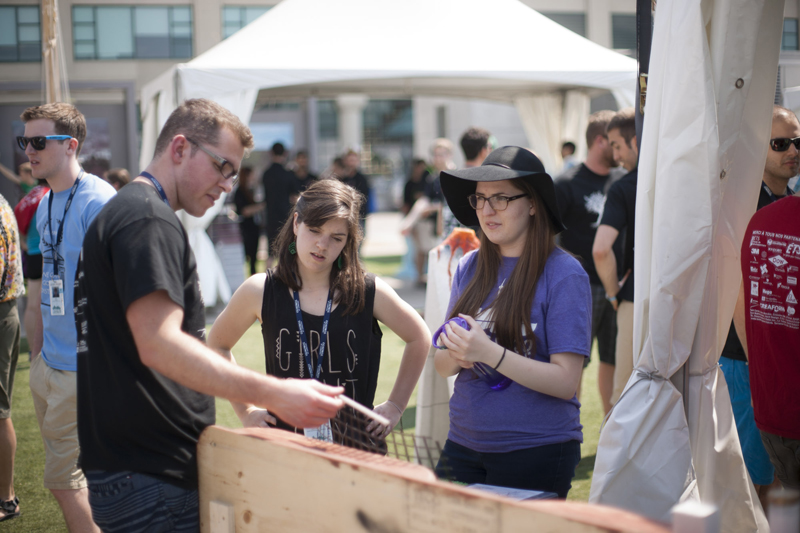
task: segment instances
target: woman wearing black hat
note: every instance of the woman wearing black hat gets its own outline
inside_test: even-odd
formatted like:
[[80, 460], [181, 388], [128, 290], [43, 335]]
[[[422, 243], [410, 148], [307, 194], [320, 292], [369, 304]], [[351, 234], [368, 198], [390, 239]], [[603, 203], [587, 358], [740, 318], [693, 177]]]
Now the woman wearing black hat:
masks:
[[591, 295], [588, 277], [576, 259], [555, 245], [555, 235], [562, 230], [552, 180], [537, 157], [526, 149], [505, 146], [491, 153], [480, 167], [441, 173], [441, 188], [452, 211], [461, 223], [468, 226], [481, 225], [481, 248], [463, 257], [453, 278], [448, 317], [461, 317], [469, 326], [468, 330], [451, 322], [436, 342], [445, 348], [435, 355], [436, 370], [443, 376], [458, 374], [450, 404], [450, 431], [436, 473], [458, 481], [553, 492], [566, 499], [579, 458], [582, 429], [576, 393], [584, 361], [590, 354]]

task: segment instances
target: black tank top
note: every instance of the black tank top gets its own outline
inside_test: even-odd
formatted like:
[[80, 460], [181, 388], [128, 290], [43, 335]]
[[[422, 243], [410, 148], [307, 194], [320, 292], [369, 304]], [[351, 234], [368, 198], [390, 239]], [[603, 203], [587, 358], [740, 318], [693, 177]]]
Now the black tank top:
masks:
[[[375, 275], [366, 274], [365, 306], [357, 315], [342, 315], [342, 305], [337, 305], [331, 315], [320, 381], [326, 384], [344, 387], [346, 396], [371, 409], [373, 405], [377, 384], [380, 362], [382, 333], [378, 322], [373, 316], [375, 292]], [[262, 335], [264, 341], [267, 373], [282, 378], [308, 378], [308, 368], [302, 351], [293, 298], [288, 287], [268, 269], [266, 276], [262, 306]], [[304, 324], [311, 352], [312, 363], [316, 369], [323, 317], [302, 312]], [[296, 429], [278, 418], [278, 427], [290, 430]]]

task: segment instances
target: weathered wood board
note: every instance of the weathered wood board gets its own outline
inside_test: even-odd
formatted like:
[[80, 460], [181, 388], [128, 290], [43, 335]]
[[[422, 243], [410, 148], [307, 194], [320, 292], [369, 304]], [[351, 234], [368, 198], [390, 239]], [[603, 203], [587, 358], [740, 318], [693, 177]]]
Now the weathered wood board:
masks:
[[259, 532], [498, 533], [525, 531], [569, 533], [622, 532], [667, 533], [669, 528], [628, 512], [612, 508], [573, 502], [553, 501], [518, 502], [437, 480], [431, 470], [419, 465], [313, 440], [276, 429], [249, 429], [232, 430], [214, 426], [206, 429], [198, 444], [201, 531], [205, 533], [230, 532]]

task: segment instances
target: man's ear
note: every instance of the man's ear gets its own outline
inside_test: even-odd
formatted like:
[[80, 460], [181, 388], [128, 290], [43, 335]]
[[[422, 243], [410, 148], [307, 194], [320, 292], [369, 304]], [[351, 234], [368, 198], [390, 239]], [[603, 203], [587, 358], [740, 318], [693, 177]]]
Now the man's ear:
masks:
[[637, 137], [635, 134], [631, 139], [630, 143], [632, 148], [638, 159], [639, 153], [638, 142]]
[[174, 163], [179, 164], [184, 157], [184, 156], [188, 156], [189, 144], [184, 135], [180, 134], [174, 136], [169, 147], [171, 157]]
[[79, 144], [78, 140], [74, 138], [73, 138], [68, 141], [68, 144], [67, 153], [71, 155], [74, 154], [77, 156]]

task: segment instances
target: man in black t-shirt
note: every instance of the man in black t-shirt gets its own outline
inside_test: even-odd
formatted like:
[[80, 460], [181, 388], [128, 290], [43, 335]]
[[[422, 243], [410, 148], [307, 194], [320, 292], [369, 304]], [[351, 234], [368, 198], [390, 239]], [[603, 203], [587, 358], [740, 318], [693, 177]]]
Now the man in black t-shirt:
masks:
[[264, 172], [262, 178], [262, 183], [264, 190], [264, 197], [267, 208], [267, 233], [269, 255], [266, 268], [271, 268], [274, 259], [272, 248], [292, 206], [291, 198], [298, 195], [296, 179], [293, 173], [285, 168], [286, 158], [286, 149], [282, 143], [276, 141], [270, 150], [271, 164]]
[[360, 221], [362, 226], [362, 230], [365, 229], [365, 221], [368, 210], [370, 197], [370, 189], [368, 179], [360, 172], [361, 161], [360, 154], [353, 150], [348, 150], [343, 159], [344, 167], [346, 174], [341, 177], [341, 181], [355, 189], [364, 196], [365, 201], [361, 204]]
[[603, 285], [595, 269], [592, 257], [592, 248], [597, 227], [601, 218], [606, 193], [613, 181], [612, 169], [615, 165], [606, 132], [607, 124], [615, 114], [611, 111], [600, 111], [590, 116], [586, 134], [588, 150], [585, 162], [570, 169], [554, 180], [559, 210], [564, 224], [567, 229], [560, 234], [560, 246], [577, 256], [589, 276], [593, 299], [592, 338], [597, 338], [600, 363], [598, 370], [598, 386], [605, 413], [610, 410], [610, 401], [613, 385], [616, 321], [615, 312], [610, 302], [606, 300]]
[[93, 518], [104, 531], [124, 526], [126, 531], [199, 530], [196, 444], [202, 430], [215, 421], [214, 396], [261, 405], [297, 427], [316, 427], [334, 416], [343, 403], [335, 397], [343, 391], [311, 380], [282, 380], [237, 366], [204, 345], [205, 317], [196, 264], [186, 233], [173, 211], [181, 209], [194, 216], [202, 216], [224, 192], [229, 193], [245, 152], [253, 146], [251, 131], [226, 109], [208, 100], [188, 100], [171, 114], [158, 138], [153, 162], [103, 208], [87, 231], [75, 281], [76, 323], [78, 334], [78, 433], [81, 446], [80, 464], [88, 478]]
[[[615, 356], [614, 386], [611, 401], [612, 405], [618, 400], [632, 372], [633, 362], [633, 301], [634, 287], [633, 282], [635, 219], [635, 206], [637, 183], [638, 149], [635, 124], [635, 114], [632, 107], [618, 112], [608, 124], [607, 134], [615, 160], [629, 173], [612, 185], [608, 192], [603, 212], [593, 245], [593, 254], [596, 270], [603, 284], [606, 296], [616, 312], [617, 334]], [[621, 270], [619, 269], [613, 247], [618, 241], [624, 243], [624, 253]]]

